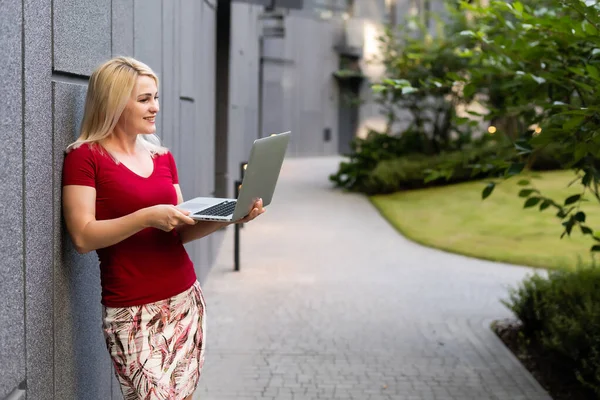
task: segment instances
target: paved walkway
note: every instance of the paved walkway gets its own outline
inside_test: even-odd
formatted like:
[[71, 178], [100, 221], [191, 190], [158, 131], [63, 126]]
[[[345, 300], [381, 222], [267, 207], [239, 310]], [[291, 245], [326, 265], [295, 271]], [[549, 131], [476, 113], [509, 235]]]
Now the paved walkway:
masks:
[[208, 306], [207, 359], [196, 398], [203, 400], [248, 399], [355, 399], [359, 400], [400, 399], [510, 400], [550, 398], [489, 329], [491, 320], [511, 316], [498, 300], [506, 297], [506, 287], [520, 281], [531, 270], [471, 259], [423, 247], [403, 238], [383, 220], [365, 197], [333, 190], [326, 177], [336, 170], [339, 159], [334, 158], [288, 159], [283, 168], [274, 201], [264, 216], [242, 229], [242, 272], [232, 272], [232, 228], [228, 231], [216, 265], [203, 287]]

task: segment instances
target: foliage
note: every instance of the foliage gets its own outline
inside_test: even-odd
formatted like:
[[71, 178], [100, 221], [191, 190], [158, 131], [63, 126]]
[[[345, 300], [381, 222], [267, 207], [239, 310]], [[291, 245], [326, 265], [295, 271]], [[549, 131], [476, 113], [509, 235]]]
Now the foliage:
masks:
[[385, 66], [386, 79], [373, 87], [376, 102], [380, 104], [387, 118], [386, 134], [396, 134], [393, 129], [395, 122], [408, 122], [406, 131], [419, 135], [426, 146], [423, 151], [430, 155], [451, 149], [458, 138], [471, 135], [470, 125], [461, 125], [455, 109], [462, 103], [462, 99], [451, 87], [440, 85], [427, 85], [425, 81], [434, 81], [445, 76], [449, 72], [463, 71], [468, 65], [468, 60], [456, 54], [453, 41], [446, 39], [455, 35], [458, 30], [445, 32], [441, 23], [437, 35], [433, 36], [428, 33], [428, 28], [414, 17], [409, 24], [403, 24], [398, 31], [388, 27], [379, 39], [380, 55], [372, 60]]
[[[401, 73], [373, 87], [376, 92], [385, 92], [398, 97], [436, 90], [453, 91], [463, 104], [473, 100], [481, 101], [489, 111], [484, 118], [497, 126], [498, 131], [512, 140], [516, 151], [522, 159], [509, 164], [501, 160], [490, 160], [499, 175], [509, 178], [520, 173], [540, 149], [552, 145], [558, 148], [560, 160], [568, 160], [567, 166], [579, 172], [577, 183], [581, 185], [581, 195], [560, 201], [546, 198], [523, 180], [525, 207], [537, 207], [541, 210], [554, 209], [564, 228], [564, 234], [569, 235], [576, 226], [600, 243], [600, 239], [585, 223], [585, 213], [580, 210], [581, 202], [589, 191], [600, 202], [598, 187], [600, 180], [600, 98], [597, 94], [600, 88], [600, 6], [596, 0], [528, 0], [524, 1], [492, 1], [489, 6], [482, 6], [476, 1], [461, 1], [457, 7], [449, 6], [451, 25], [466, 27], [453, 40], [455, 54], [463, 59], [465, 68], [459, 69], [449, 66], [442, 78], [430, 67], [431, 77], [422, 79], [416, 84], [406, 84], [407, 79]], [[484, 198], [492, 193], [496, 182], [492, 181], [482, 192]], [[444, 176], [452, 172], [437, 170], [433, 175]], [[591, 249], [600, 251], [600, 244]]]
[[594, 267], [590, 268], [582, 268], [574, 272], [561, 271], [551, 272], [548, 277], [533, 275], [511, 290], [510, 298], [503, 303], [516, 314], [523, 324], [525, 337], [536, 342], [550, 356], [555, 368], [573, 375], [581, 382], [600, 396], [600, 269]]
[[[401, 136], [391, 136], [373, 131], [364, 139], [356, 138], [351, 145], [352, 149], [349, 160], [341, 163], [338, 171], [329, 177], [337, 186], [371, 195], [376, 194], [390, 193], [400, 190], [437, 186], [484, 178], [498, 173], [497, 162], [503, 162], [507, 165], [511, 160], [515, 161], [520, 158], [514, 151], [511, 143], [501, 138], [495, 139], [488, 136], [461, 145], [459, 149], [453, 149], [434, 155], [427, 154], [425, 150], [428, 145], [419, 132], [407, 132]], [[557, 149], [551, 146], [538, 150], [536, 157], [531, 159], [529, 169], [538, 171], [560, 169], [562, 165], [557, 158]]]
[[425, 146], [421, 136], [417, 133], [413, 134], [409, 132], [401, 136], [392, 136], [379, 133], [375, 131], [370, 131], [365, 139], [355, 138], [351, 143], [351, 151], [348, 162], [342, 162], [337, 173], [330, 176], [330, 180], [334, 182], [337, 186], [346, 188], [352, 190], [362, 191], [365, 181], [371, 172], [380, 162], [398, 157], [406, 154], [422, 152]]

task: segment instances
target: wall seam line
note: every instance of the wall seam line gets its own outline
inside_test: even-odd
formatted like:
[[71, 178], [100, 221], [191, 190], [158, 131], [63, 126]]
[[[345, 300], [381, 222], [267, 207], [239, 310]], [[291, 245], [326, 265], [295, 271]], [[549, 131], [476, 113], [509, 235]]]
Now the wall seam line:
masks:
[[25, 120], [25, 33], [25, 0], [22, 0], [21, 19], [21, 97], [21, 119], [22, 141], [22, 186], [21, 184], [22, 192], [22, 265], [23, 287], [23, 346], [25, 377], [25, 382], [28, 374], [27, 363], [27, 318], [26, 295], [26, 217], [26, 166]]

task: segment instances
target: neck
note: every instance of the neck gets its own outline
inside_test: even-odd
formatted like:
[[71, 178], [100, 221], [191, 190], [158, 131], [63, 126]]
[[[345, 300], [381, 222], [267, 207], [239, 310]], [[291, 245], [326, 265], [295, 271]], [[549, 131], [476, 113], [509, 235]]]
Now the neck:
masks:
[[138, 148], [137, 143], [137, 135], [132, 135], [119, 131], [115, 129], [109, 137], [105, 141], [103, 144], [109, 151], [113, 151], [126, 154], [131, 155], [135, 154]]

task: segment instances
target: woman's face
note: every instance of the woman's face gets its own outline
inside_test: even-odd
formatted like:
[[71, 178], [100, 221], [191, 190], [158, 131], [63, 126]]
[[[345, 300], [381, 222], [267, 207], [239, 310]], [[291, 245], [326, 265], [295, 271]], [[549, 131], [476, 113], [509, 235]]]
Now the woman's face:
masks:
[[156, 132], [155, 117], [159, 110], [158, 91], [155, 80], [151, 77], [147, 76], [139, 76], [134, 87], [130, 98], [117, 124], [118, 129], [133, 134], [152, 134]]

